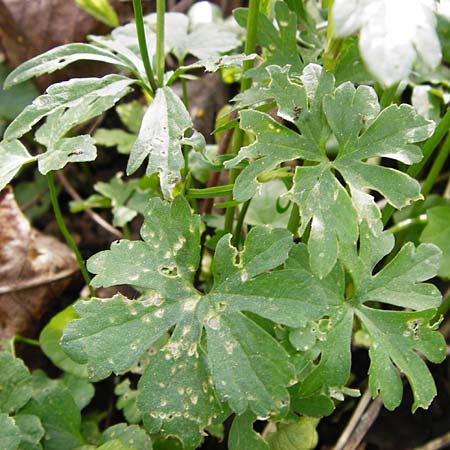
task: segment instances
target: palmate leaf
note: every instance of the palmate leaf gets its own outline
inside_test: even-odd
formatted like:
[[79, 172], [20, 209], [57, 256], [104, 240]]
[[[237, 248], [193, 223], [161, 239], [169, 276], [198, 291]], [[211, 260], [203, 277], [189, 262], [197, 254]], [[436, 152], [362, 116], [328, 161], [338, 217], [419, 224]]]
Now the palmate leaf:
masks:
[[[313, 403], [315, 415], [329, 414], [334, 406], [331, 398], [342, 396], [351, 368], [351, 337], [355, 316], [363, 323], [372, 338], [370, 381], [374, 395], [380, 391], [387, 406], [394, 409], [402, 397], [400, 388], [390, 389], [397, 381], [396, 367], [406, 374], [415, 394], [414, 408], [428, 406], [435, 393], [433, 381], [417, 351], [435, 363], [445, 356], [444, 340], [429, 324], [441, 297], [436, 288], [420, 282], [435, 275], [440, 251], [432, 245], [423, 245], [415, 249], [409, 244], [380, 272], [373, 274], [374, 267], [391, 248], [391, 236], [362, 221], [360, 247], [350, 246], [342, 249], [343, 261], [354, 283], [353, 296], [345, 298], [347, 276], [342, 265], [338, 264], [322, 279], [312, 271], [307, 245], [293, 245], [291, 234], [287, 230], [256, 227], [251, 230], [240, 253], [230, 242], [231, 235], [224, 236], [217, 244], [212, 267], [215, 282], [210, 292], [202, 294], [193, 288], [193, 279], [199, 263], [200, 239], [200, 219], [193, 214], [184, 198], [178, 197], [172, 203], [152, 198], [141, 232], [144, 242], [121, 241], [89, 260], [89, 269], [96, 274], [92, 284], [98, 287], [129, 283], [144, 293], [139, 299], [131, 300], [119, 295], [109, 299], [94, 299], [79, 302], [74, 309], [80, 317], [65, 328], [62, 343], [64, 350], [76, 361], [87, 364], [90, 377], [97, 380], [129, 369], [162, 336], [172, 329], [170, 339], [150, 359], [138, 386], [138, 403], [148, 432], [179, 437], [187, 450], [199, 446], [202, 429], [222, 421], [233, 411], [239, 415], [252, 414], [256, 417], [283, 417], [291, 408], [303, 412]], [[323, 322], [319, 347], [311, 361], [309, 373], [296, 373], [292, 358], [273, 336], [255, 322], [248, 313], [254, 314], [278, 324], [298, 329], [317, 321]], [[418, 310], [418, 312], [385, 312], [364, 305], [374, 300]], [[389, 379], [379, 374], [382, 367], [390, 373]], [[393, 287], [396, 295], [386, 292]]]
[[[373, 199], [364, 192], [368, 189], [379, 191], [395, 208], [401, 208], [421, 197], [418, 182], [397, 170], [367, 163], [368, 158], [380, 156], [411, 164], [420, 160], [422, 156], [420, 148], [414, 144], [428, 138], [434, 130], [434, 123], [416, 114], [413, 108], [407, 105], [392, 105], [381, 112], [375, 92], [372, 88], [366, 86], [354, 87], [349, 81], [335, 89], [333, 76], [321, 70], [320, 66], [308, 65], [299, 79], [292, 79], [288, 65], [284, 68], [273, 66], [267, 68], [271, 80], [267, 88], [261, 88], [262, 97], [274, 99], [278, 106], [278, 115], [298, 128], [300, 134], [278, 123], [267, 115], [256, 111], [241, 111], [241, 128], [256, 135], [256, 141], [248, 147], [244, 147], [234, 159], [224, 164], [228, 167], [233, 167], [246, 159], [250, 162], [237, 178], [234, 189], [234, 195], [237, 201], [245, 201], [253, 196], [258, 186], [258, 175], [275, 168], [284, 161], [301, 159], [309, 161], [309, 165], [297, 167], [292, 188], [288, 196], [298, 204], [302, 221], [299, 233], [304, 233], [310, 224], [311, 228], [309, 241], [312, 269], [322, 277], [332, 269], [337, 260], [339, 245], [355, 244], [358, 237], [358, 226]], [[327, 155], [326, 144], [333, 135], [339, 145], [335, 159]], [[336, 173], [342, 176], [345, 185], [336, 177]]]
[[[127, 168], [127, 175], [134, 173], [142, 164], [148, 156], [149, 160], [146, 172], [149, 176], [155, 173], [159, 173], [162, 192], [165, 198], [171, 198], [174, 187], [181, 179], [180, 171], [184, 166], [184, 160], [181, 144], [196, 146], [196, 141], [183, 137], [186, 130], [192, 127], [192, 121], [186, 108], [177, 95], [168, 86], [157, 90], [155, 98], [143, 117], [142, 124], [136, 142], [131, 151]], [[199, 137], [198, 133], [195, 138]]]
[[[440, 362], [445, 356], [445, 347], [443, 338], [430, 323], [441, 300], [441, 294], [434, 285], [420, 283], [435, 275], [439, 266], [440, 250], [433, 245], [423, 244], [416, 248], [410, 243], [406, 244], [392, 261], [376, 274], [372, 274], [375, 266], [383, 256], [389, 252], [393, 244], [388, 232], [375, 233], [364, 221], [361, 228], [361, 233], [359, 254], [353, 249], [353, 255], [345, 253], [346, 264], [354, 281], [352, 297], [346, 300], [342, 297], [341, 304], [330, 317], [330, 331], [322, 348], [322, 356], [317, 367], [300, 385], [299, 394], [305, 397], [304, 402], [306, 408], [312, 397], [323, 397], [327, 384], [330, 393], [339, 391], [339, 385], [329, 383], [339, 374], [345, 379], [343, 367], [347, 367], [347, 377], [349, 373], [351, 332], [355, 315], [360, 320], [371, 337], [372, 343], [370, 349], [371, 365], [369, 373], [369, 384], [374, 397], [380, 393], [387, 408], [392, 410], [400, 404], [403, 388], [396, 367], [405, 374], [412, 388], [414, 396], [413, 411], [419, 407], [427, 408], [436, 394], [434, 382], [419, 353], [433, 362]], [[414, 309], [418, 312], [385, 311], [364, 305], [373, 301]], [[343, 342], [335, 341], [338, 335], [346, 335], [348, 340], [346, 353], [335, 354], [330, 350], [345, 347]]]

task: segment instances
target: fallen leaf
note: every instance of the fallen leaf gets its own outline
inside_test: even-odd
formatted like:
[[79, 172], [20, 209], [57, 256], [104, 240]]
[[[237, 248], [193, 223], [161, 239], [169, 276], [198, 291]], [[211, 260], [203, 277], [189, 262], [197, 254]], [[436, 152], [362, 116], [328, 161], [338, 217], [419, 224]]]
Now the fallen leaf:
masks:
[[18, 334], [32, 334], [35, 329], [37, 323], [46, 310], [51, 301], [58, 297], [67, 286], [78, 269], [76, 261], [70, 249], [53, 237], [44, 235], [32, 227], [17, 205], [11, 188], [6, 188], [0, 192], [0, 339]]

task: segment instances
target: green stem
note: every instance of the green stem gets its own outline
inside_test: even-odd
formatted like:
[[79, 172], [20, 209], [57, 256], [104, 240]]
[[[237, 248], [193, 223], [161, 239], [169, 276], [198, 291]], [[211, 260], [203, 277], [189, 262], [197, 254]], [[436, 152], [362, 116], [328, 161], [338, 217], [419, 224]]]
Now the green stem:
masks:
[[328, 12], [327, 41], [327, 45], [324, 54], [323, 59], [323, 63], [324, 69], [330, 72], [334, 72], [337, 60], [343, 44], [343, 39], [334, 37], [334, 29], [332, 17], [332, 12], [334, 0], [328, 0], [328, 6], [327, 4]]
[[156, 49], [156, 69], [157, 81], [160, 88], [164, 85], [165, 56], [164, 42], [165, 26], [165, 18], [166, 0], [157, 0], [157, 26]]
[[392, 226], [386, 230], [394, 234], [401, 232], [411, 227], [412, 226], [420, 224], [425, 224], [428, 222], [428, 218], [426, 214], [422, 214], [417, 217], [411, 218], [409, 218], [398, 223]]
[[236, 247], [239, 247], [241, 241], [243, 224], [247, 212], [250, 205], [251, 199], [243, 203], [242, 207], [237, 220], [234, 236], [234, 243]]
[[187, 110], [189, 110], [189, 104], [187, 87], [187, 83], [186, 79], [182, 77], [181, 79], [182, 95], [182, 100]]
[[74, 253], [84, 280], [88, 287], [90, 292], [90, 296], [95, 296], [95, 291], [90, 285], [90, 278], [88, 273], [83, 259], [78, 248], [64, 222], [60, 207], [58, 202], [58, 198], [55, 184], [54, 179], [53, 173], [52, 171], [46, 174], [49, 191], [51, 201], [58, 226], [68, 245]]
[[388, 87], [384, 90], [380, 100], [380, 104], [382, 108], [383, 109], [391, 105], [396, 97], [396, 93], [398, 88], [399, 83], [395, 83], [394, 85]]
[[445, 316], [446, 314], [450, 309], [450, 296], [443, 300], [443, 301], [439, 307], [434, 318], [434, 321], [439, 320], [441, 316]]
[[29, 338], [19, 335], [15, 335], [14, 338], [14, 342], [18, 342], [23, 343], [34, 346], [39, 347], [40, 347], [40, 344], [38, 340], [33, 339]]
[[152, 68], [150, 63], [147, 45], [146, 40], [141, 0], [133, 0], [133, 4], [136, 27], [140, 51], [142, 59], [149, 83], [153, 92], [157, 92], [156, 91], [158, 87], [156, 83]]
[[296, 203], [293, 203], [287, 228], [293, 235], [295, 238], [297, 235], [300, 222], [299, 207]]
[[[246, 40], [244, 52], [248, 55], [254, 53], [256, 46], [256, 40], [259, 12], [260, 0], [249, 0], [249, 10], [246, 29]], [[245, 134], [243, 130], [237, 126], [234, 133], [232, 149], [230, 153], [236, 155], [242, 146]], [[243, 92], [251, 87], [252, 83], [251, 78], [244, 77], [246, 72], [253, 67], [253, 61], [244, 61], [243, 66], [243, 75], [241, 81], [240, 92]], [[232, 207], [227, 209], [225, 217], [225, 233], [231, 233], [232, 231], [235, 213], [235, 208]], [[230, 176], [229, 183], [233, 185], [239, 173], [238, 169], [232, 169], [230, 172]]]
[[[423, 158], [419, 163], [412, 166], [407, 170], [407, 174], [414, 178], [418, 176], [444, 137], [450, 129], [450, 108], [449, 108], [439, 123], [434, 133], [426, 142], [423, 147]], [[383, 210], [383, 221], [385, 225], [388, 222], [394, 212], [394, 207], [387, 205]]]
[[424, 197], [428, 195], [433, 187], [447, 159], [450, 153], [450, 133], [448, 133], [446, 139], [441, 147], [437, 156], [433, 163], [431, 168], [425, 180], [424, 184], [422, 188], [422, 193]]

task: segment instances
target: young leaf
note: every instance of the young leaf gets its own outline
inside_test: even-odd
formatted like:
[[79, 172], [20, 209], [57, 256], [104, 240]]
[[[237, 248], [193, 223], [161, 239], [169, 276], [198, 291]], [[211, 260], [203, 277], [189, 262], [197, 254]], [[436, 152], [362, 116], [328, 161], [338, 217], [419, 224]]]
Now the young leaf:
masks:
[[427, 210], [428, 222], [420, 237], [421, 242], [433, 243], [439, 247], [443, 253], [443, 254], [438, 275], [444, 278], [450, 278], [450, 207], [441, 206], [443, 207], [435, 207]]
[[[417, 56], [433, 69], [440, 64], [442, 54], [438, 36], [436, 30], [436, 19], [435, 14], [436, 2], [432, 0], [403, 0], [393, 2], [389, 0], [376, 0], [368, 2], [360, 2], [356, 0], [336, 0], [333, 5], [333, 30], [336, 36], [348, 36], [360, 30], [359, 46], [363, 58], [371, 71], [377, 79], [386, 85], [392, 85], [408, 77]], [[403, 16], [403, 20], [397, 19]]]
[[159, 173], [161, 188], [165, 198], [172, 198], [172, 192], [175, 186], [181, 179], [180, 171], [184, 166], [184, 159], [181, 147], [181, 141], [186, 130], [192, 126], [192, 121], [183, 103], [169, 87], [163, 87], [157, 91], [154, 99], [144, 116], [139, 134], [130, 155], [127, 168], [127, 175], [134, 173], [142, 164], [148, 156], [149, 160], [146, 172], [149, 176], [155, 173]]

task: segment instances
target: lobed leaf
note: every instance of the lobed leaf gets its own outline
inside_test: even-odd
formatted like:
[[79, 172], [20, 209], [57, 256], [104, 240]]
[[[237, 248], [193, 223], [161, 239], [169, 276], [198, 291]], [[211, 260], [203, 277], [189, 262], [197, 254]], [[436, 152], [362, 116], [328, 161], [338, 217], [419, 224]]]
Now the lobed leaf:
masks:
[[157, 91], [154, 99], [143, 118], [141, 127], [136, 142], [131, 151], [127, 167], [127, 175], [132, 174], [141, 166], [145, 159], [149, 157], [146, 174], [150, 176], [154, 173], [159, 173], [161, 188], [165, 198], [172, 198], [175, 185], [181, 180], [180, 172], [184, 165], [184, 159], [181, 146], [185, 131], [192, 126], [192, 121], [186, 108], [182, 102], [170, 88], [164, 87]]
[[0, 157], [2, 161], [2, 164], [0, 168], [0, 191], [12, 180], [22, 167], [24, 165], [35, 160], [35, 157], [32, 156], [21, 142], [17, 140], [12, 140], [10, 141], [4, 141], [0, 142]]

